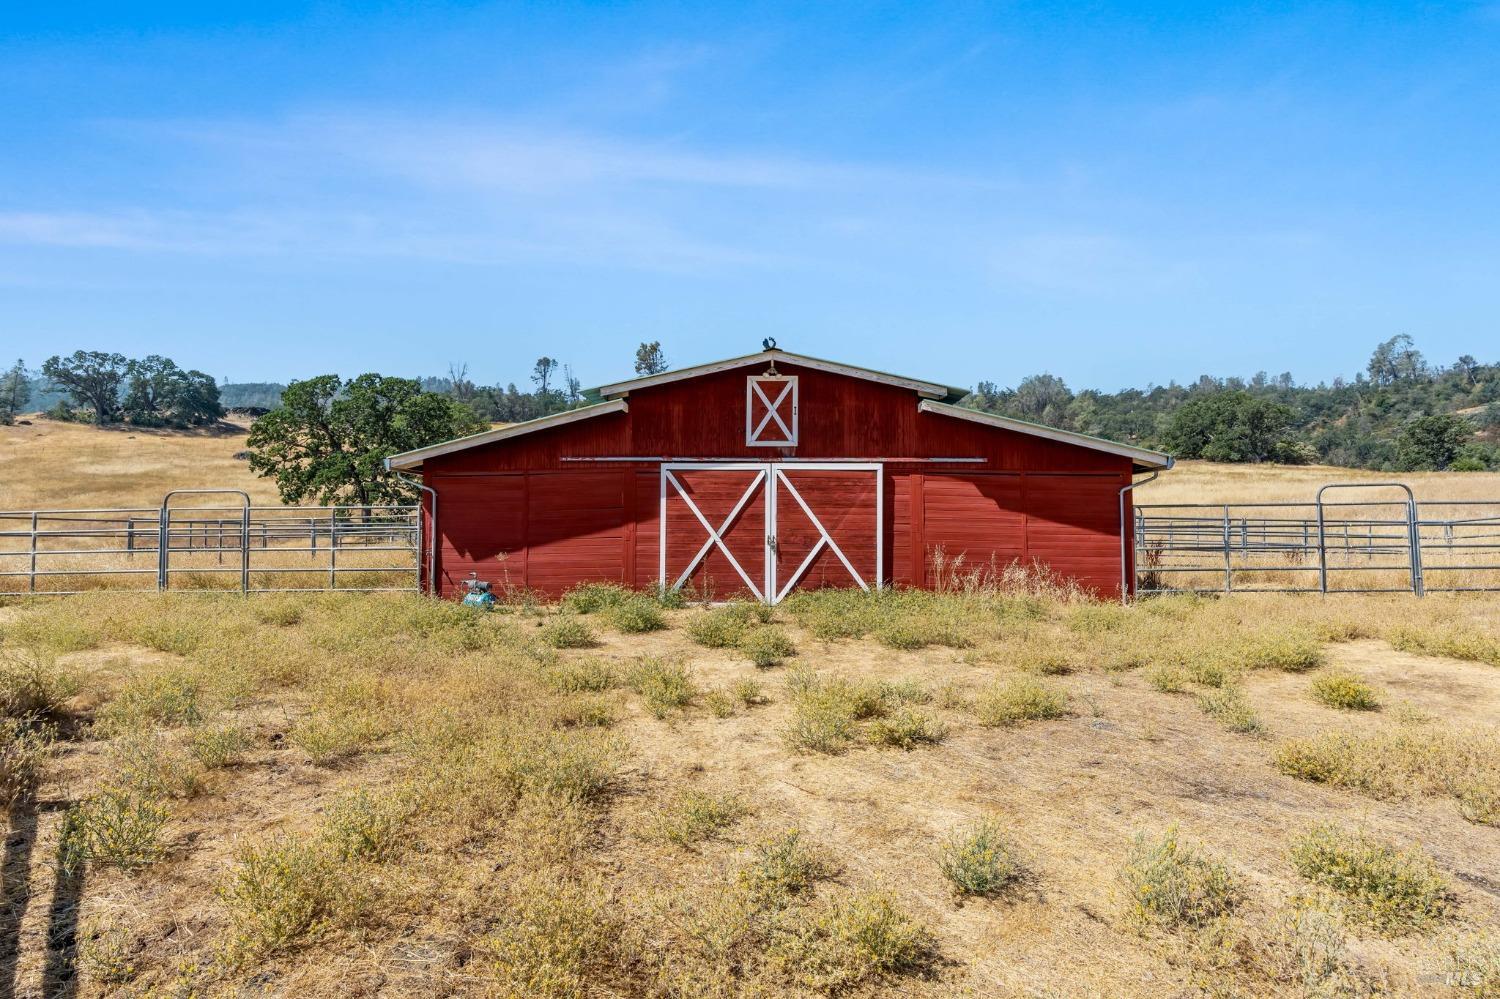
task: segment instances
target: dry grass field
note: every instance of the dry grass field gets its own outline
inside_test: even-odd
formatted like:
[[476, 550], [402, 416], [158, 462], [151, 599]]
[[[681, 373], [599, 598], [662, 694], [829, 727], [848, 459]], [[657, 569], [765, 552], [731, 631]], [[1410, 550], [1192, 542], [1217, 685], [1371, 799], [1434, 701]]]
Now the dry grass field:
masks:
[[486, 616], [414, 597], [105, 596], [0, 607], [0, 695], [7, 705], [6, 792], [12, 796], [1, 918], [17, 952], [0, 954], [0, 978], [21, 994], [47, 994], [67, 980], [83, 995], [912, 996], [1172, 996], [1493, 995], [1500, 975], [1500, 611], [1494, 600], [1402, 597], [1159, 599], [1130, 608], [1028, 593], [813, 595], [778, 608], [673, 609], [593, 588], [556, 607], [520, 605]]
[[[1163, 997], [1495, 996], [1500, 993], [1500, 604], [1493, 596], [1165, 597], [1122, 609], [1035, 582], [1005, 590], [802, 595], [778, 608], [671, 606], [606, 588], [584, 588], [556, 607], [521, 601], [488, 615], [411, 596], [150, 594], [0, 600], [0, 792], [9, 826], [0, 876], [0, 995], [668, 997], [876, 996]], [[6, 507], [153, 504], [173, 485], [259, 484], [232, 455], [242, 440], [40, 425], [0, 429]], [[1187, 466], [1168, 473], [1146, 502], [1305, 498], [1338, 470]], [[1481, 498], [1489, 476], [1414, 477], [1420, 494]]]
[[194, 432], [128, 427], [101, 429], [86, 425], [56, 422], [33, 416], [31, 425], [0, 426], [0, 510], [120, 508], [127, 507], [153, 508], [159, 506], [166, 490], [177, 488], [235, 488], [247, 490], [256, 504], [279, 504], [274, 482], [254, 476], [246, 462], [233, 456], [244, 449], [249, 426], [228, 424], [236, 429]]
[[[1398, 481], [1410, 484], [1418, 501], [1500, 500], [1500, 473], [1489, 472], [1467, 473], [1437, 472], [1409, 473], [1385, 473], [1318, 465], [1305, 466], [1224, 464], [1185, 460], [1136, 492], [1136, 500], [1141, 504], [1190, 503], [1239, 504], [1265, 502], [1311, 503], [1319, 487], [1328, 483], [1383, 482]], [[1373, 499], [1397, 498], [1400, 494], [1394, 491], [1346, 494], [1344, 498]]]

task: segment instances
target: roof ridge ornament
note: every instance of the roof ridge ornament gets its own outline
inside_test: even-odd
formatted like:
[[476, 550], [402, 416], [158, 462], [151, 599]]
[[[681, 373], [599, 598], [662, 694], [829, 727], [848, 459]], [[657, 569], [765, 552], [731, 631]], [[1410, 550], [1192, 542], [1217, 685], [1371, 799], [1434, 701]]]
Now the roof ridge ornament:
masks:
[[[772, 337], [763, 338], [762, 344], [764, 351], [771, 352], [777, 350], [777, 341]], [[770, 365], [762, 377], [779, 377], [775, 364], [774, 358], [771, 358]]]

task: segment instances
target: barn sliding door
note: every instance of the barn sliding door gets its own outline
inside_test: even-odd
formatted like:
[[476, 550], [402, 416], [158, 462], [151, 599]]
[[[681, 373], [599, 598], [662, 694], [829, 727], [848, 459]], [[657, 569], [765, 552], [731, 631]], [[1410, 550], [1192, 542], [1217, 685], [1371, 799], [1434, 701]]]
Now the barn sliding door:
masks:
[[770, 467], [764, 463], [662, 464], [661, 479], [661, 505], [660, 580], [664, 588], [675, 589], [687, 586], [703, 589], [723, 597], [745, 593], [760, 601], [771, 600], [767, 541], [770, 529], [769, 491]]
[[742, 595], [775, 604], [797, 588], [844, 587], [879, 588], [884, 572], [881, 536], [883, 497], [880, 464], [827, 463], [746, 463], [666, 463], [661, 466], [660, 582], [666, 588], [700, 587], [720, 597]]
[[879, 531], [882, 517], [881, 465], [778, 463], [771, 468], [771, 505], [773, 529], [769, 536], [775, 603], [786, 597], [794, 588], [857, 587], [864, 589], [878, 588], [884, 571]]

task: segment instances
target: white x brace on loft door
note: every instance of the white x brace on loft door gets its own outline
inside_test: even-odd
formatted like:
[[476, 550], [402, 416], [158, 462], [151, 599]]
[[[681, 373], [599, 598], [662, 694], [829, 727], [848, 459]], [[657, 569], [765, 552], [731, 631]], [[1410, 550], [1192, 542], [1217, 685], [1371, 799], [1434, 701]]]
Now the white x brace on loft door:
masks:
[[796, 588], [843, 587], [879, 588], [884, 575], [882, 535], [883, 501], [881, 465], [872, 463], [730, 462], [663, 463], [660, 475], [660, 580], [663, 587], [704, 586], [723, 598], [739, 591], [767, 603], [778, 603]]

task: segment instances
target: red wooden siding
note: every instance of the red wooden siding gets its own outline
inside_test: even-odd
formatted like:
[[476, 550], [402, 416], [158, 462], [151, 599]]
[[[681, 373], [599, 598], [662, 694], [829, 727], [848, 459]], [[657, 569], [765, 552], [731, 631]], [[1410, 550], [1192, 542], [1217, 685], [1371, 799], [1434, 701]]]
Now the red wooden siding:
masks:
[[[554, 595], [587, 580], [611, 580], [643, 588], [657, 584], [660, 564], [660, 458], [767, 462], [781, 459], [873, 461], [884, 459], [960, 457], [981, 459], [965, 464], [889, 462], [885, 465], [882, 537], [885, 582], [931, 586], [931, 555], [940, 547], [949, 560], [961, 554], [968, 567], [1036, 559], [1104, 594], [1117, 594], [1121, 575], [1118, 490], [1131, 480], [1131, 460], [1080, 446], [919, 411], [913, 391], [789, 364], [777, 364], [783, 374], [798, 376], [798, 447], [748, 447], [745, 442], [746, 377], [765, 370], [757, 365], [636, 391], [628, 397], [629, 410], [429, 459], [422, 472], [439, 495], [438, 583], [449, 593], [472, 571], [500, 586], [525, 586]], [[820, 473], [783, 464], [795, 485], [862, 574], [874, 566], [873, 475], [853, 472]], [[779, 574], [792, 572], [820, 536], [790, 496], [778, 494]], [[737, 559], [758, 586], [764, 583], [765, 500], [756, 499], [730, 531]], [[673, 581], [708, 536], [691, 512], [668, 491], [669, 573]], [[754, 473], [714, 483], [690, 473], [679, 477], [717, 528]], [[744, 589], [741, 579], [719, 552], [712, 550], [693, 576], [723, 595]], [[848, 572], [831, 552], [823, 552], [808, 569], [806, 585], [848, 585]], [[656, 458], [638, 463], [567, 461], [601, 457]]]

